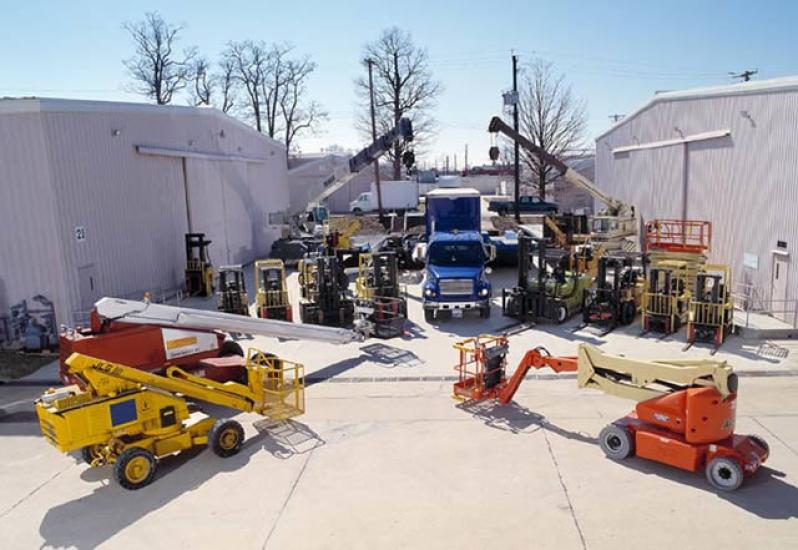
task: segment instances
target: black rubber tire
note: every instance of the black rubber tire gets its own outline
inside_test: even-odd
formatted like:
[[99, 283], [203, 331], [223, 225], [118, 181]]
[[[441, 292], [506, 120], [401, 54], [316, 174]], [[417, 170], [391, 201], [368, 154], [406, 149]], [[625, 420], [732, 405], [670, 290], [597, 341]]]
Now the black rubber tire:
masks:
[[733, 491], [740, 487], [743, 481], [744, 477], [742, 469], [736, 460], [725, 457], [716, 457], [709, 462], [706, 467], [705, 472], [706, 477], [710, 485], [717, 490], [727, 492]]
[[[157, 461], [155, 457], [149, 450], [137, 447], [133, 447], [123, 451], [114, 464], [113, 475], [118, 484], [124, 488], [130, 490], [138, 490], [150, 484], [154, 479], [157, 466]], [[139, 458], [140, 456], [149, 462], [149, 472], [143, 479], [137, 482], [129, 479], [126, 473], [128, 464], [133, 460]]]
[[634, 303], [630, 301], [622, 303], [621, 310], [621, 318], [620, 320], [622, 325], [628, 325], [632, 323], [636, 314], [636, 309]]
[[598, 439], [599, 445], [606, 456], [614, 460], [621, 460], [626, 458], [634, 453], [634, 440], [629, 431], [615, 424], [608, 424], [600, 433]]
[[224, 357], [236, 355], [243, 357], [244, 356], [244, 352], [241, 346], [236, 342], [229, 340], [225, 340], [222, 345], [219, 352], [219, 357]]
[[[214, 453], [219, 457], [226, 458], [235, 455], [241, 450], [244, 440], [244, 430], [240, 423], [231, 419], [219, 419], [213, 426], [208, 435], [208, 443]], [[231, 443], [224, 438], [235, 436]]]
[[564, 323], [568, 318], [568, 310], [564, 304], [559, 304], [554, 306], [553, 311], [555, 319], [554, 320], [559, 324]]
[[489, 307], [483, 307], [485, 308], [480, 308], [480, 318], [485, 319], [489, 319], [491, 315], [491, 308]]
[[97, 446], [86, 446], [81, 449], [81, 456], [85, 463], [91, 465], [93, 461], [97, 456], [97, 452], [93, 448]]
[[425, 309], [424, 312], [424, 317], [426, 322], [430, 323], [434, 321], [435, 319], [435, 314], [434, 310], [429, 309]]

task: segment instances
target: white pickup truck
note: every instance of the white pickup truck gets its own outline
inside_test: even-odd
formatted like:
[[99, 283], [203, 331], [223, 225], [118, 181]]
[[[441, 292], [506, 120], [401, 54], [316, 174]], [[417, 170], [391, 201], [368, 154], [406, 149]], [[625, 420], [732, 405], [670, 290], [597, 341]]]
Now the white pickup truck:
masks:
[[[398, 211], [414, 210], [418, 207], [419, 199], [418, 183], [414, 181], [404, 180], [398, 181], [382, 181], [380, 185], [381, 189], [382, 203], [383, 210]], [[357, 214], [376, 211], [378, 207], [377, 193], [375, 184], [372, 182], [370, 191], [364, 192], [359, 195], [356, 200], [350, 202], [350, 212]]]

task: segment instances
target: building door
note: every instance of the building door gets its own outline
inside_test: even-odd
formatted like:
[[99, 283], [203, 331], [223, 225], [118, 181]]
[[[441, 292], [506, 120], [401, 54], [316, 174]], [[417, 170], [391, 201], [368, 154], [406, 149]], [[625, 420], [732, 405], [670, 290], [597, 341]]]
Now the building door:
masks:
[[79, 289], [81, 309], [83, 311], [89, 311], [93, 306], [96, 301], [100, 298], [97, 281], [96, 269], [94, 264], [89, 264], [78, 268]]
[[788, 309], [785, 300], [787, 300], [787, 283], [789, 263], [789, 256], [784, 254], [773, 253], [772, 278], [772, 292], [771, 290], [772, 309], [777, 312], [774, 316], [786, 322], [792, 322], [792, 314], [783, 310]]

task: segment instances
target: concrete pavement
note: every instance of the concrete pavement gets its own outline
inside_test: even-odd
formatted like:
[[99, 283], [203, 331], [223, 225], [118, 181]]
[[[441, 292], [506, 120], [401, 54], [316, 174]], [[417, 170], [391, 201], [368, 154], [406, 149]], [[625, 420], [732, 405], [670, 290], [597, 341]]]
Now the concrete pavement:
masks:
[[762, 434], [771, 444], [772, 455], [766, 467], [734, 494], [716, 494], [701, 476], [633, 458], [618, 464], [605, 458], [593, 440], [603, 426], [629, 411], [631, 402], [576, 388], [573, 380], [528, 380], [509, 407], [483, 406], [464, 408], [449, 398], [449, 382], [411, 382], [314, 385], [307, 390], [308, 413], [295, 421], [271, 425], [254, 415], [239, 415], [250, 439], [240, 456], [222, 460], [206, 450], [163, 460], [156, 482], [137, 492], [127, 492], [110, 481], [108, 468], [93, 470], [54, 450], [39, 436], [35, 422], [0, 423], [0, 528], [7, 548], [55, 547], [250, 548], [524, 548], [590, 549], [700, 547], [751, 548], [764, 544], [778, 548], [798, 547], [798, 401], [798, 377], [743, 378], [740, 389], [738, 431]]

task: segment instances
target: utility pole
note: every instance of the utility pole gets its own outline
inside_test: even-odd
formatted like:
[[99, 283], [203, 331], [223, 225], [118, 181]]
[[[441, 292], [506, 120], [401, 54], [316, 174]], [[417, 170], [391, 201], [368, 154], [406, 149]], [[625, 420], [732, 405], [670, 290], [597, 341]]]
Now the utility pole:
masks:
[[466, 142], [465, 146], [464, 155], [464, 169], [467, 174], [469, 168], [468, 161], [468, 145]]
[[609, 118], [614, 122], [616, 123], [625, 117], [625, 115], [623, 114], [612, 114], [607, 118]]
[[[519, 151], [519, 145], [518, 141], [514, 140], [514, 188], [515, 192], [514, 213], [516, 222], [520, 224], [520, 174]], [[519, 132], [518, 94], [517, 83], [517, 55], [513, 54], [512, 59], [513, 83], [513, 96], [514, 100], [513, 111], [513, 127], [515, 132]]]
[[[377, 136], [374, 97], [373, 74], [373, 61], [370, 57], [366, 62], [368, 66], [370, 99], [370, 111], [372, 130], [372, 134], [373, 142], [376, 142]], [[379, 220], [381, 224], [385, 223], [382, 201], [379, 166], [379, 159], [374, 161], [374, 176], [377, 195]]]
[[454, 154], [454, 171], [457, 172], [458, 170], [457, 154], [455, 152]]

